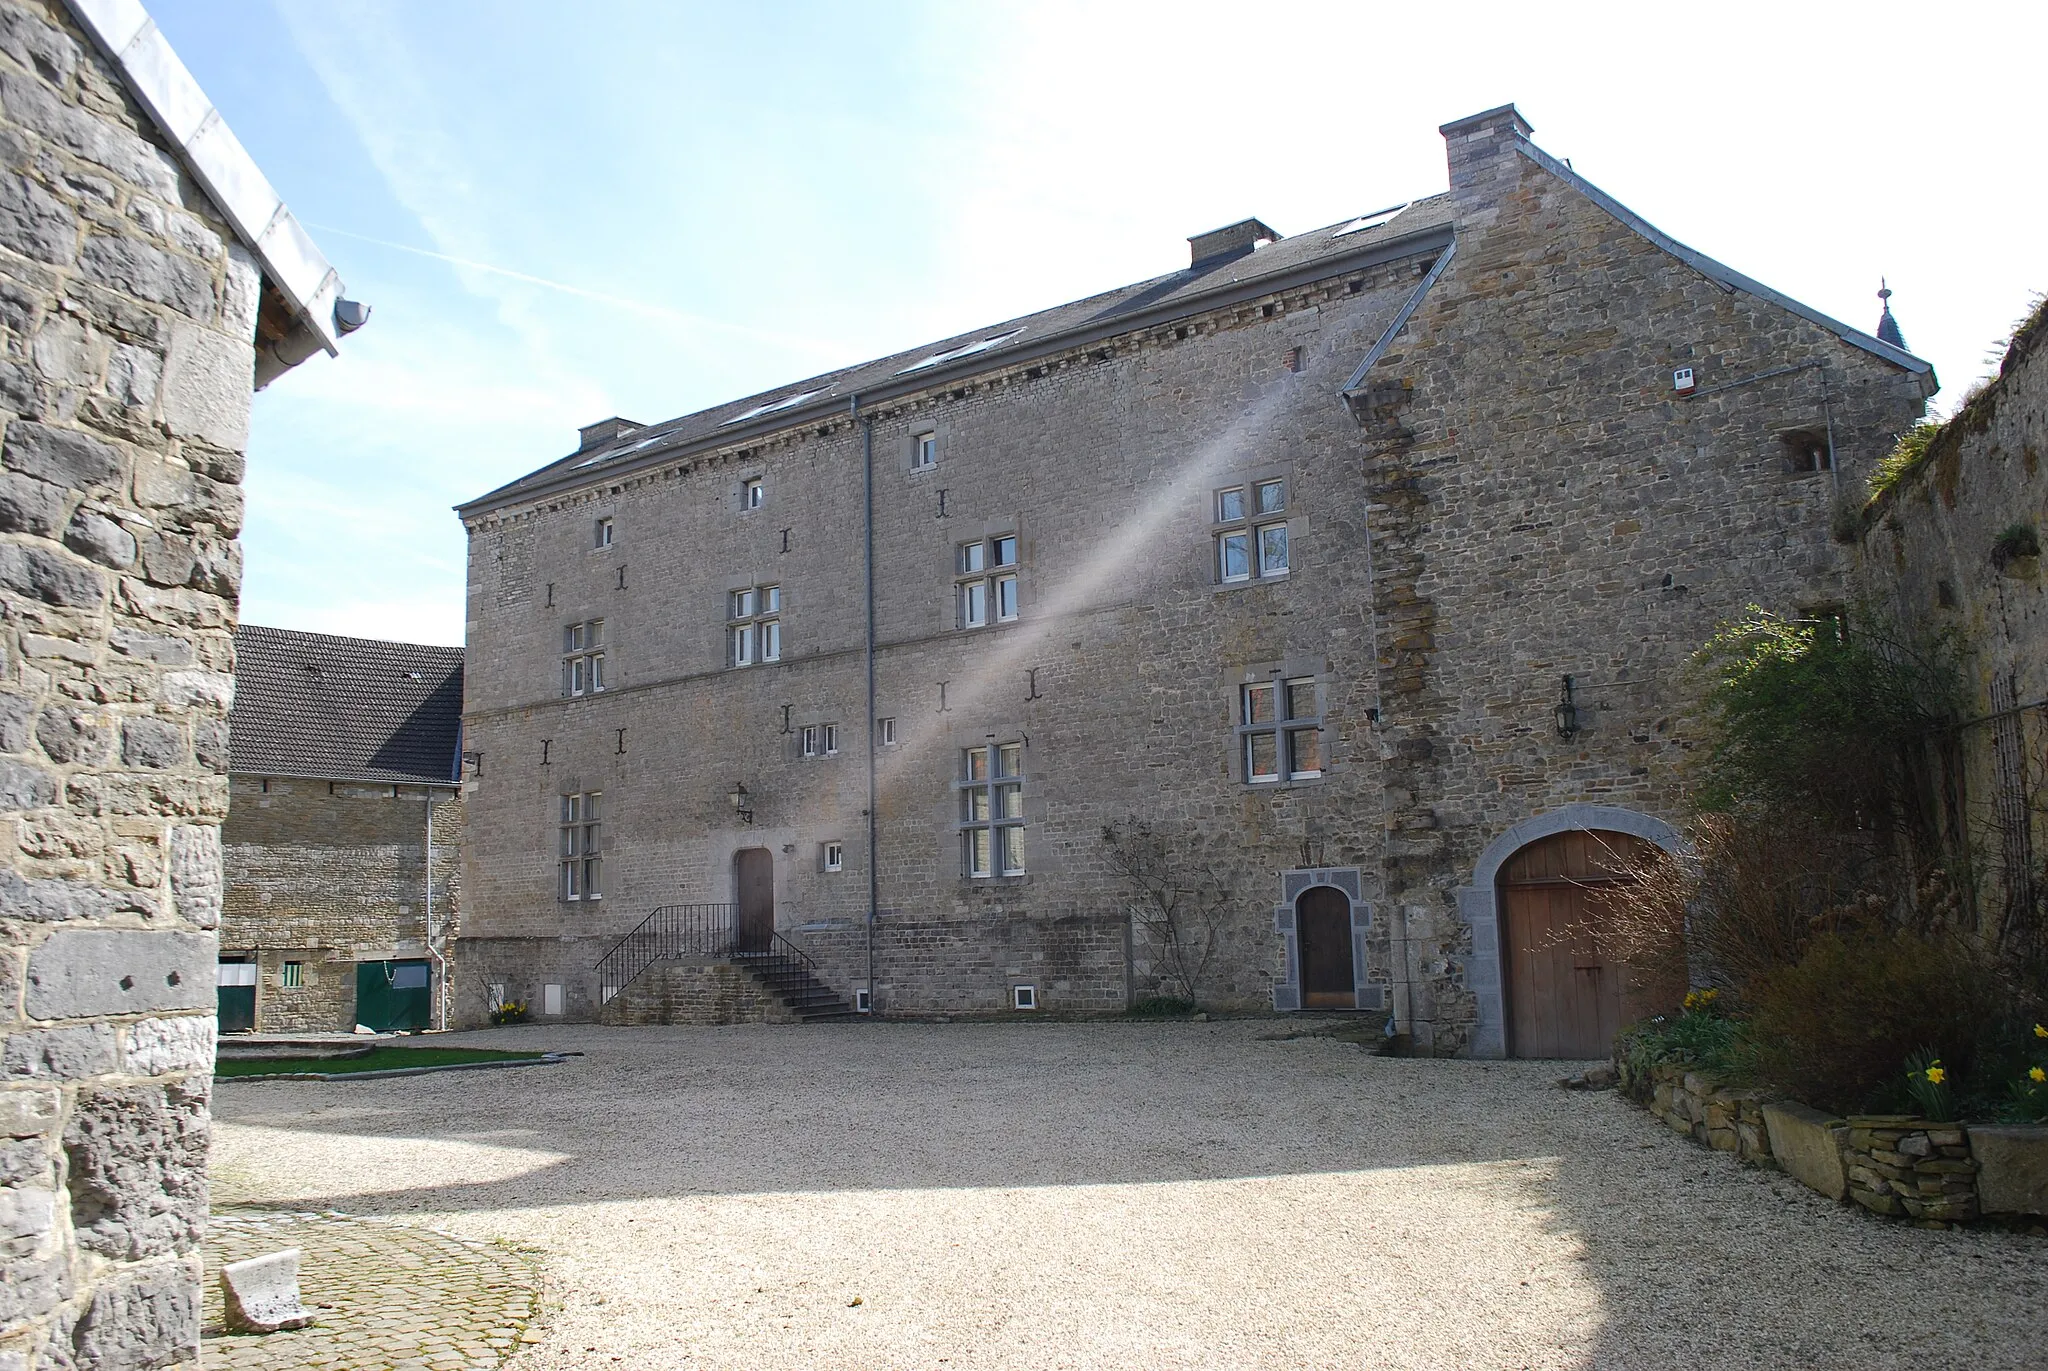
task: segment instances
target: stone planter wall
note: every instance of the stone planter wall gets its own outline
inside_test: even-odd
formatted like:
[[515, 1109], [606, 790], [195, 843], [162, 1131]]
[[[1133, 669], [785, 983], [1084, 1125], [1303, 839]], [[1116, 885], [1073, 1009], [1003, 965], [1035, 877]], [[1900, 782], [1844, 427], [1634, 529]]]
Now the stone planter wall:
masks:
[[1982, 1125], [1942, 1124], [1906, 1116], [1855, 1116], [1842, 1120], [1793, 1102], [1763, 1102], [1757, 1092], [1728, 1088], [1682, 1065], [1664, 1064], [1639, 1072], [1617, 1059], [1618, 1088], [1672, 1130], [1713, 1149], [1735, 1153], [1743, 1161], [1780, 1169], [1830, 1199], [1933, 1227], [1967, 1223], [1986, 1217], [2006, 1223], [2048, 1217], [2048, 1125]]
[[1851, 1116], [1842, 1144], [1850, 1200], [1873, 1212], [1943, 1223], [1969, 1222], [1980, 1215], [1976, 1177], [1980, 1167], [1972, 1157], [1967, 1130], [1960, 1125], [1944, 1125], [1904, 1116]]
[[1646, 1073], [1633, 1073], [1625, 1063], [1617, 1063], [1622, 1089], [1675, 1132], [1682, 1133], [1715, 1150], [1734, 1152], [1742, 1161], [1769, 1163], [1773, 1156], [1762, 1113], [1761, 1098], [1757, 1092], [1725, 1087], [1679, 1064], [1660, 1064]]

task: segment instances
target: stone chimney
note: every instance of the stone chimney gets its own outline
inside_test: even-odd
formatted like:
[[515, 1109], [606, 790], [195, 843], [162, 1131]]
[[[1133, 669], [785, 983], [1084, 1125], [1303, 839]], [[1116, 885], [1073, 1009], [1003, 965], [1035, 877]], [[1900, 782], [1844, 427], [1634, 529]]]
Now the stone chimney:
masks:
[[611, 417], [579, 429], [580, 441], [577, 451], [583, 452], [609, 443], [638, 431], [644, 426], [637, 422]]
[[1529, 137], [1533, 130], [1512, 103], [1442, 125], [1439, 130], [1446, 142], [1451, 192], [1456, 196], [1487, 193], [1498, 182], [1519, 180], [1521, 169], [1514, 144]]
[[1198, 267], [1215, 264], [1249, 254], [1261, 243], [1276, 241], [1282, 236], [1258, 219], [1253, 218], [1190, 237], [1191, 266]]

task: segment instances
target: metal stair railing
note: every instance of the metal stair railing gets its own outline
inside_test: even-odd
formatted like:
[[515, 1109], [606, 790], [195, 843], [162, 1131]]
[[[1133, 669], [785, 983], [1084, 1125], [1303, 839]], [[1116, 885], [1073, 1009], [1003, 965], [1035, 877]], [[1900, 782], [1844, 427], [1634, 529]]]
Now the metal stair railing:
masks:
[[608, 1003], [656, 962], [667, 958], [688, 956], [731, 957], [736, 948], [735, 906], [728, 904], [680, 904], [659, 907], [601, 957], [595, 966], [602, 1003]]
[[775, 933], [766, 949], [734, 951], [733, 960], [769, 977], [785, 977], [799, 981], [803, 988], [791, 987], [799, 1001], [809, 1003], [819, 996], [827, 997], [829, 1003], [844, 1004], [844, 1000], [823, 980], [816, 962], [808, 953], [781, 934]]

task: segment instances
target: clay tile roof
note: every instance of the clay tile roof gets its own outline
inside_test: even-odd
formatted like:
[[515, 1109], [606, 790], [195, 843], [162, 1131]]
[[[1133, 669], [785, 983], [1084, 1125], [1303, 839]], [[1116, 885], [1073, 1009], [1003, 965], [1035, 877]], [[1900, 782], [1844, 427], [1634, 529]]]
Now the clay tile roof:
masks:
[[451, 783], [457, 778], [463, 693], [463, 649], [326, 635], [243, 624], [236, 631], [236, 695], [230, 718], [232, 772], [245, 775], [408, 783]]

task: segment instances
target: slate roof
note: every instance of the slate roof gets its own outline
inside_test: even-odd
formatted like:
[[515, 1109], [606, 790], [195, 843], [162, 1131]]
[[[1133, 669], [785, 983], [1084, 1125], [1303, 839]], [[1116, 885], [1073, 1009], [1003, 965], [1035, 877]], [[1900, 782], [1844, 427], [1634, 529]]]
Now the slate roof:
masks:
[[463, 694], [463, 649], [345, 637], [243, 624], [236, 631], [236, 694], [230, 717], [231, 772], [244, 775], [354, 781], [450, 784], [458, 776]]
[[1216, 258], [1155, 278], [811, 378], [654, 425], [575, 453], [456, 508], [463, 513], [487, 510], [553, 489], [568, 489], [693, 449], [720, 446], [845, 413], [854, 394], [868, 402], [941, 384], [948, 380], [1064, 350], [1094, 337], [1109, 338], [1213, 309], [1237, 296], [1249, 298], [1363, 266], [1440, 247], [1450, 240], [1450, 195], [1439, 194]]

